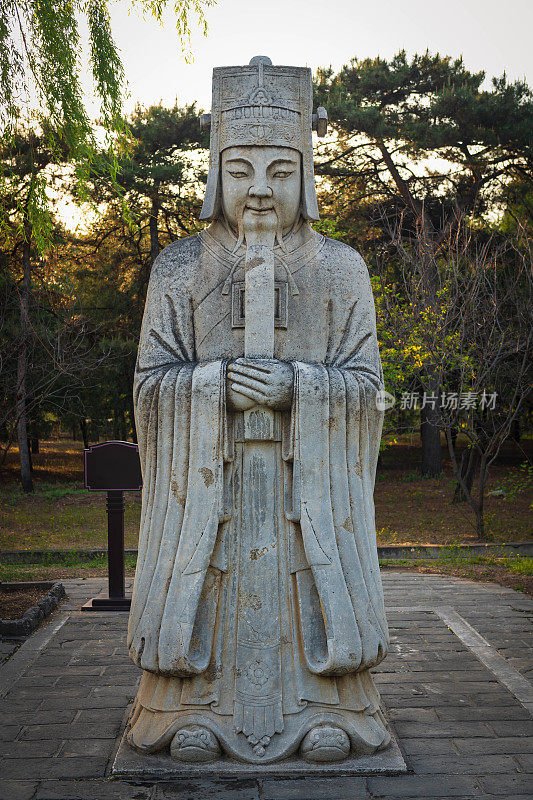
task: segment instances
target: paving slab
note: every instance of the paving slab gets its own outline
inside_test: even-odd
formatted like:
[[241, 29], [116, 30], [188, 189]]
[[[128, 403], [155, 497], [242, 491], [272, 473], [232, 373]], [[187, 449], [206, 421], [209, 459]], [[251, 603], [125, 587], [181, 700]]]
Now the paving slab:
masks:
[[356, 800], [442, 798], [513, 800], [533, 796], [533, 733], [529, 705], [530, 678], [533, 668], [533, 602], [510, 589], [448, 577], [384, 571], [383, 577], [391, 634], [391, 652], [374, 674], [410, 771], [400, 776], [317, 775], [308, 767], [303, 777], [269, 776], [223, 780], [219, 774], [183, 777], [168, 781], [108, 779], [122, 732], [124, 715], [136, 691], [140, 673], [129, 661], [125, 644], [127, 617], [125, 613], [82, 614], [80, 605], [103, 588], [103, 580], [64, 581], [69, 597], [43, 627], [9, 655], [10, 646], [0, 651], [7, 659], [0, 667], [0, 682], [5, 694], [0, 712], [0, 800], [207, 800]]
[[153, 800], [195, 800], [200, 797], [204, 800], [249, 800], [260, 800], [259, 787], [257, 781], [232, 780], [228, 781], [212, 780], [185, 780], [168, 785], [158, 785]]

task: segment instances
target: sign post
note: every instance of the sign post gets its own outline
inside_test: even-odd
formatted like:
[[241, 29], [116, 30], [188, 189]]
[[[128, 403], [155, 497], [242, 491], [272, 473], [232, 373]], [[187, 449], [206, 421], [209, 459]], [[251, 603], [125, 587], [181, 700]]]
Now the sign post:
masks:
[[88, 491], [107, 491], [108, 561], [108, 596], [101, 595], [93, 598], [84, 605], [83, 609], [89, 611], [129, 611], [131, 599], [125, 593], [124, 536], [124, 491], [141, 491], [142, 481], [138, 445], [127, 442], [104, 442], [84, 450], [85, 486]]

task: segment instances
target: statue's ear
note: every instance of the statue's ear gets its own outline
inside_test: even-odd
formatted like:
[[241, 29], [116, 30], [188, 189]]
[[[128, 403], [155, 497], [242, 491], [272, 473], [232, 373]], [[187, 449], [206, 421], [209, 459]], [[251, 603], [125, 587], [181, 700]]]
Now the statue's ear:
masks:
[[218, 144], [218, 134], [217, 129], [213, 130], [211, 124], [211, 114], [202, 114], [199, 121], [201, 130], [211, 130], [210, 143], [210, 157], [206, 188], [203, 204], [200, 215], [200, 220], [214, 220], [220, 215], [221, 207], [220, 199], [221, 195], [220, 179], [221, 169], [221, 156]]
[[319, 221], [319, 217], [314, 176], [314, 168], [312, 151], [302, 153], [302, 181], [301, 200], [302, 216], [311, 221]]
[[221, 210], [221, 153], [218, 156], [218, 164], [211, 158], [208, 174], [205, 194], [203, 204], [200, 215], [200, 220], [214, 220], [220, 216]]

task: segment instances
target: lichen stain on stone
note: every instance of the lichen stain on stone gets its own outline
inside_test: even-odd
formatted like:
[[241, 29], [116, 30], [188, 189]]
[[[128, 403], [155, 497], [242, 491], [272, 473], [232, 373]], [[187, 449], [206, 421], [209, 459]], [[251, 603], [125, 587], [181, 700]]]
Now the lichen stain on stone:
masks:
[[256, 560], [261, 557], [267, 553], [276, 546], [276, 541], [270, 545], [262, 547], [261, 549], [256, 548], [250, 549], [250, 560]]
[[173, 477], [171, 480], [171, 491], [174, 497], [179, 504], [185, 508], [186, 498], [183, 492], [181, 491], [177, 482]]
[[255, 256], [247, 260], [246, 264], [247, 272], [255, 267], [262, 266], [264, 263], [264, 258], [263, 258], [259, 256]]
[[212, 471], [208, 468], [202, 467], [197, 470], [201, 475], [207, 488], [214, 482], [214, 477]]
[[239, 600], [239, 610], [243, 610], [246, 608], [250, 608], [256, 611], [261, 609], [262, 605], [261, 599], [258, 595], [252, 594], [243, 594]]
[[208, 683], [213, 683], [222, 677], [222, 666], [215, 663], [210, 663], [204, 673], [204, 677]]

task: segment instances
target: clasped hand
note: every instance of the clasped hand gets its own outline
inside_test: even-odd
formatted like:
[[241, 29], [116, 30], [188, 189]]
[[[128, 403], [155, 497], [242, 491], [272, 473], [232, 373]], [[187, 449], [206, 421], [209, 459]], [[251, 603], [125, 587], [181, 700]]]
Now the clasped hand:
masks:
[[290, 408], [292, 401], [294, 377], [291, 364], [274, 359], [262, 359], [240, 358], [230, 363], [227, 369], [227, 397], [229, 406], [236, 410], [245, 411], [257, 405], [267, 406], [275, 410], [282, 410]]

